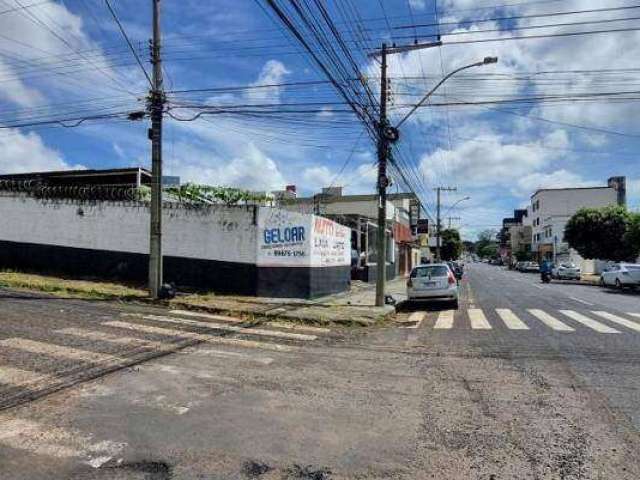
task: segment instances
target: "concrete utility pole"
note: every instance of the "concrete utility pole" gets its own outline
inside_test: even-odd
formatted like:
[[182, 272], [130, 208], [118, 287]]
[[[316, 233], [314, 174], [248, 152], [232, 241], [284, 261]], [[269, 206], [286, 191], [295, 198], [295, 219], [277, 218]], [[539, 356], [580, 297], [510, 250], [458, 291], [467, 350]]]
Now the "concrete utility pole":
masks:
[[162, 118], [165, 99], [163, 87], [162, 67], [161, 63], [160, 0], [152, 0], [153, 8], [153, 38], [151, 44], [151, 62], [153, 66], [153, 85], [150, 92], [149, 105], [151, 120], [151, 128], [149, 132], [149, 136], [152, 143], [152, 169], [151, 192], [150, 237], [149, 262], [149, 287], [151, 298], [158, 299], [163, 280], [162, 249]]
[[378, 205], [377, 255], [376, 301], [376, 306], [383, 306], [385, 302], [386, 266], [386, 209], [387, 195], [386, 190], [388, 183], [386, 172], [389, 149], [389, 141], [385, 134], [385, 129], [388, 125], [387, 112], [387, 45], [383, 42], [381, 53], [381, 75], [380, 98], [380, 115], [378, 129]]
[[445, 191], [450, 192], [457, 191], [457, 187], [445, 187], [439, 186], [434, 189], [437, 193], [437, 211], [436, 234], [436, 258], [439, 263], [441, 260], [441, 191]]

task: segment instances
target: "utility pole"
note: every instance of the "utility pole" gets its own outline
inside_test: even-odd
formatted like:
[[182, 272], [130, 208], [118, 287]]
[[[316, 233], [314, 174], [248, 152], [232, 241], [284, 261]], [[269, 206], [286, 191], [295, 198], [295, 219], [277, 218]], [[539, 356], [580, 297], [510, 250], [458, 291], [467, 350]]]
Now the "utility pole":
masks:
[[436, 235], [436, 258], [439, 263], [441, 260], [441, 191], [445, 191], [450, 192], [457, 191], [457, 187], [445, 187], [439, 186], [434, 189], [437, 193], [437, 212]]
[[387, 112], [387, 44], [383, 42], [381, 53], [381, 75], [380, 98], [380, 115], [378, 129], [378, 217], [377, 244], [377, 267], [376, 290], [376, 306], [383, 306], [385, 302], [386, 266], [386, 204], [388, 179], [386, 174], [387, 162], [389, 150], [389, 141], [385, 133], [385, 129], [388, 125]]
[[151, 191], [150, 232], [149, 265], [149, 287], [151, 298], [158, 299], [163, 281], [162, 248], [162, 118], [165, 99], [164, 95], [161, 59], [160, 0], [152, 0], [153, 8], [153, 38], [151, 44], [151, 62], [153, 66], [153, 84], [150, 93], [148, 106], [151, 118], [151, 128], [149, 132], [149, 136], [152, 143], [152, 168]]

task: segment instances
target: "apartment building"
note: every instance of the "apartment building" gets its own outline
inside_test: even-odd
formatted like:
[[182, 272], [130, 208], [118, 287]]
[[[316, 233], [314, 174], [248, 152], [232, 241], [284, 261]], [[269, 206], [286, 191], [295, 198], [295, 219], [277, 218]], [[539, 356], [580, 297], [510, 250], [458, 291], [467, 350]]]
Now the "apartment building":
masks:
[[566, 224], [573, 214], [583, 207], [595, 208], [613, 205], [626, 205], [626, 177], [610, 177], [606, 186], [596, 187], [561, 188], [537, 190], [531, 197], [530, 214], [532, 241], [532, 252], [539, 260], [546, 259], [557, 261], [571, 261], [578, 264], [582, 259], [564, 240], [564, 232]]

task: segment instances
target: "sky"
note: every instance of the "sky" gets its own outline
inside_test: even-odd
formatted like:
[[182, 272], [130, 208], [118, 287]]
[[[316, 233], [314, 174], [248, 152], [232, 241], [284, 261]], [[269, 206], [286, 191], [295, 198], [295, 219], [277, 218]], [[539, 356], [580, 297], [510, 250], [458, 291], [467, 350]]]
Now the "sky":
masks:
[[[439, 33], [443, 46], [389, 55], [390, 100], [389, 117], [393, 125], [446, 73], [489, 56], [498, 56], [498, 64], [472, 68], [451, 78], [402, 127], [394, 158], [425, 205], [426, 215], [435, 215], [435, 186], [456, 187], [456, 191], [443, 193], [443, 209], [468, 240], [484, 229], [500, 227], [502, 218], [527, 205], [531, 194], [540, 188], [599, 186], [611, 176], [627, 176], [629, 208], [640, 209], [640, 164], [635, 156], [640, 146], [640, 96], [640, 9], [628, 0], [404, 0], [341, 0], [325, 2], [306, 1], [302, 5], [324, 5], [352, 56], [361, 86], [366, 84], [374, 98], [379, 95], [380, 62], [370, 54], [383, 43], [403, 45], [433, 41]], [[182, 181], [268, 191], [295, 184], [300, 195], [312, 194], [327, 186], [343, 186], [346, 193], [374, 193], [376, 178], [376, 147], [365, 127], [301, 44], [287, 32], [264, 0], [162, 0], [163, 68], [168, 101], [164, 124], [164, 174], [180, 176]], [[0, 147], [0, 173], [83, 168], [150, 167], [149, 121], [129, 121], [126, 113], [144, 110], [149, 84], [103, 0], [0, 0]], [[110, 0], [114, 10], [146, 70], [150, 72], [148, 41], [151, 34], [151, 0]], [[406, 183], [394, 169], [390, 192], [407, 190]], [[32, 125], [54, 119], [67, 120], [61, 124]], [[572, 33], [604, 30], [608, 32], [585, 35]]]

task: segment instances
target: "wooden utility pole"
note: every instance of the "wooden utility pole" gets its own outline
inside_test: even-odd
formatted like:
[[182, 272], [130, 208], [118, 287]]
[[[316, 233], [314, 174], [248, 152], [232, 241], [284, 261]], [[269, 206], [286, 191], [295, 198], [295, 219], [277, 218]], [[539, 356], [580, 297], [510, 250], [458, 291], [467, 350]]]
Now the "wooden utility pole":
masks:
[[160, 0], [152, 0], [153, 8], [153, 38], [151, 44], [151, 61], [153, 68], [152, 88], [150, 92], [149, 105], [151, 120], [151, 127], [149, 134], [152, 145], [152, 168], [151, 191], [149, 270], [149, 288], [151, 297], [155, 299], [159, 297], [163, 279], [162, 244], [162, 120], [165, 98], [163, 88], [162, 66], [161, 61]]

